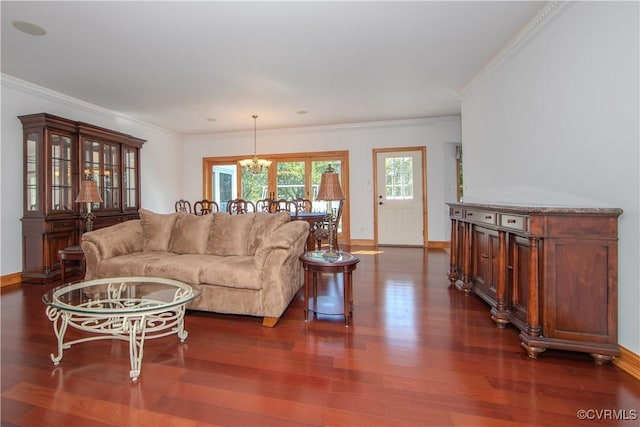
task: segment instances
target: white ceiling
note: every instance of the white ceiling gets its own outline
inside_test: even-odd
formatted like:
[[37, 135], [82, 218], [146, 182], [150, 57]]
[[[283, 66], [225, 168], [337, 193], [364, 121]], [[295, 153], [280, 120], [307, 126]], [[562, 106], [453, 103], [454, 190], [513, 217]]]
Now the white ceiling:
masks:
[[[179, 2], [175, 1], [135, 2], [26, 2], [1, 1], [1, 72], [151, 124], [183, 134], [209, 133], [253, 129], [253, 114], [259, 115], [258, 129], [277, 128], [440, 116], [460, 113], [460, 89], [547, 3], [518, 1], [378, 2]], [[46, 36], [32, 36], [14, 29], [12, 21], [27, 21], [46, 29]]]

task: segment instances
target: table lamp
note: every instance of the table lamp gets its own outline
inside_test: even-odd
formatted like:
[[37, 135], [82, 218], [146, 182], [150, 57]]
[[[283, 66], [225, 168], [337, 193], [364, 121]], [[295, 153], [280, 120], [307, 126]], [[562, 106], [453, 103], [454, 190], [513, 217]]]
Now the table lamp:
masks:
[[332, 166], [330, 164], [327, 169], [321, 176], [321, 181], [316, 200], [328, 201], [328, 208], [329, 216], [328, 233], [329, 249], [322, 256], [327, 260], [335, 260], [339, 258], [340, 254], [334, 247], [334, 231], [333, 220], [332, 201], [337, 200], [344, 200], [345, 198], [340, 185], [339, 174], [333, 170]]
[[98, 190], [97, 183], [90, 177], [81, 181], [80, 191], [75, 201], [77, 203], [87, 203], [87, 213], [84, 215], [87, 232], [92, 231], [93, 227], [93, 222], [94, 216], [92, 212], [92, 203], [102, 203], [103, 201]]

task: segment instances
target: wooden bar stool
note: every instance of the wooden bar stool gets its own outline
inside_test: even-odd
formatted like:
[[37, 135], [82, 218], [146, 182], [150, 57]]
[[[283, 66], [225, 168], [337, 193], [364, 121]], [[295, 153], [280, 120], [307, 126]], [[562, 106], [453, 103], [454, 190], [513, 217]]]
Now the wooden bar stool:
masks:
[[84, 276], [85, 268], [85, 257], [82, 249], [79, 245], [77, 246], [72, 246], [62, 249], [58, 250], [58, 256], [60, 260], [61, 270], [61, 275], [62, 283], [66, 283], [65, 274], [66, 276], [66, 263], [69, 262], [80, 261], [81, 271], [81, 275]]

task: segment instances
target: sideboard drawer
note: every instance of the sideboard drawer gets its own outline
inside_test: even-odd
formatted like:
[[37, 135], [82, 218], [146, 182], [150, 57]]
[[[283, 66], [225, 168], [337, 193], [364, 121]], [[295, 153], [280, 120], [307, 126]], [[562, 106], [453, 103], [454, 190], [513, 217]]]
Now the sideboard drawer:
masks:
[[496, 213], [483, 211], [467, 210], [466, 213], [466, 218], [469, 220], [482, 223], [494, 225], [496, 224]]
[[524, 217], [515, 215], [500, 215], [500, 226], [507, 228], [513, 229], [515, 230], [524, 231], [525, 220]]
[[463, 217], [463, 209], [461, 208], [455, 207], [451, 207], [450, 210], [450, 216], [455, 218], [459, 218], [462, 219]]

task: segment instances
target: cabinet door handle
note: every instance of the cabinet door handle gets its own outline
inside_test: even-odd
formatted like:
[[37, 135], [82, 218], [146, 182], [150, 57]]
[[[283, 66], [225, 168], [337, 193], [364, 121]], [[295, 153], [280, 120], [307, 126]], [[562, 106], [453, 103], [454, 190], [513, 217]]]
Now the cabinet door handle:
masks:
[[481, 257], [485, 259], [487, 259], [490, 257], [485, 253], [481, 253]]
[[485, 218], [487, 220], [491, 220], [492, 218], [492, 216], [488, 215], [486, 215]]

